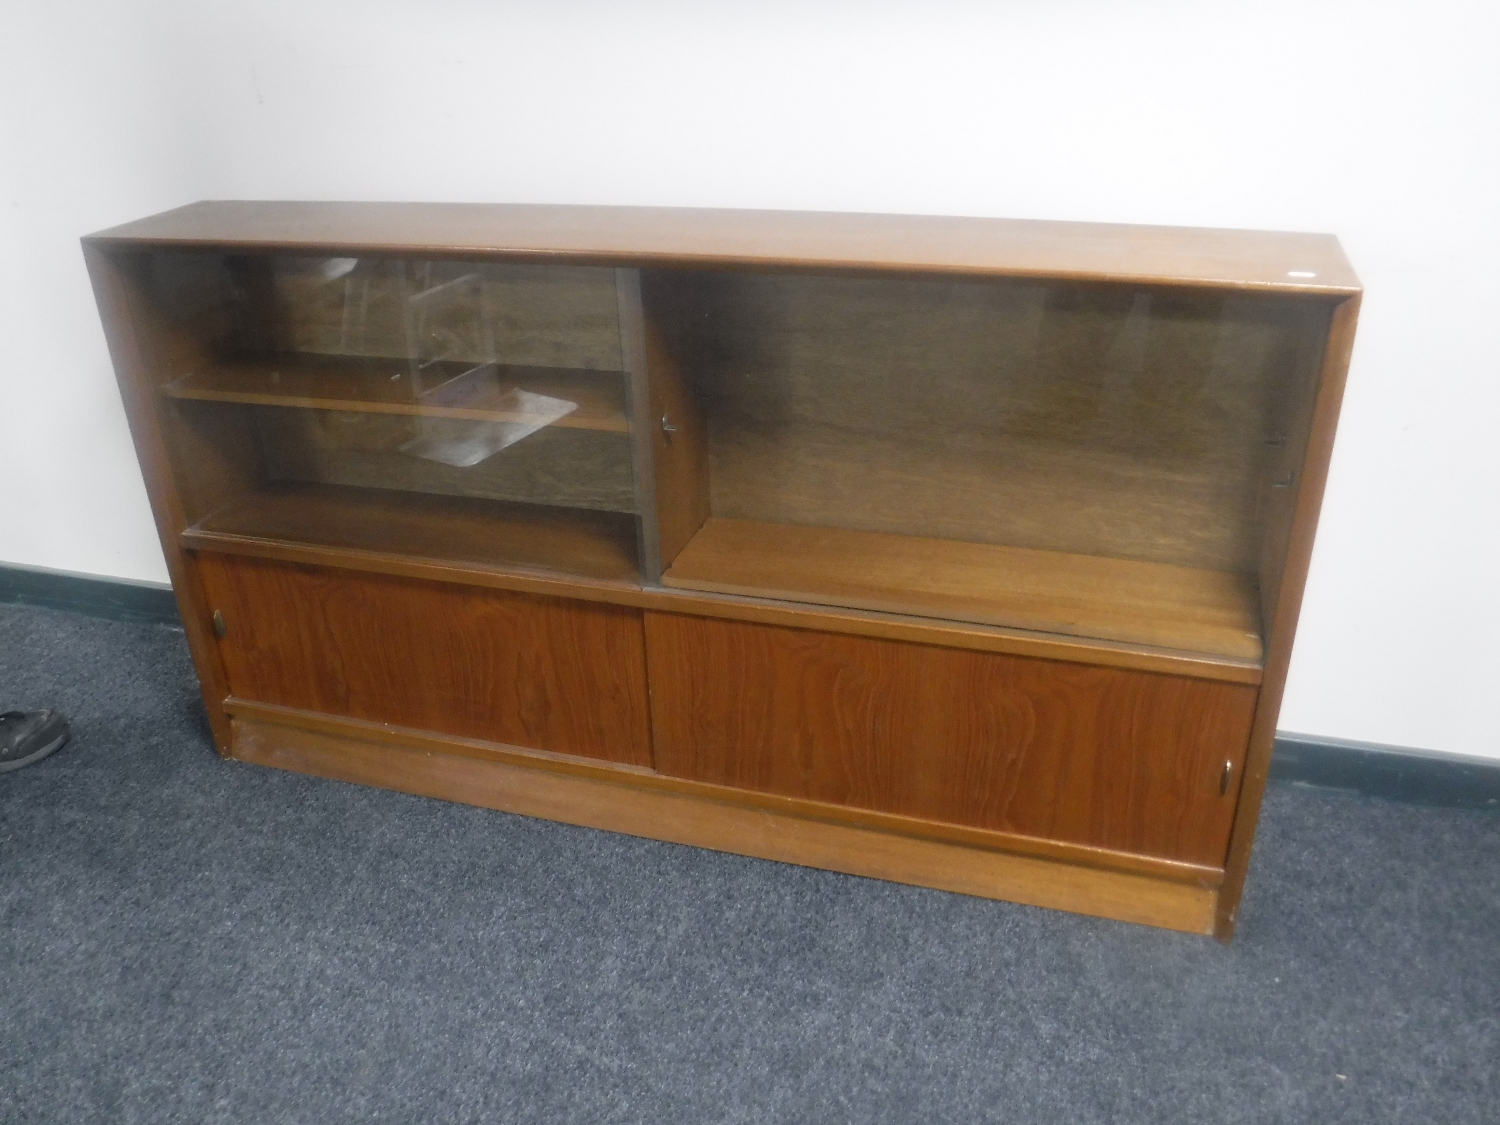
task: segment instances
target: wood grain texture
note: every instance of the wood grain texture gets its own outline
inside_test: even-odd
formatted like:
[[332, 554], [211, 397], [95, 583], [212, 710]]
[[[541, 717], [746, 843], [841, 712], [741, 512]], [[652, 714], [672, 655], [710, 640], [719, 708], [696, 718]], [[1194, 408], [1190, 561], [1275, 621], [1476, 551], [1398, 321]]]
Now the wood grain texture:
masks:
[[1273, 751], [1277, 726], [1346, 382], [1361, 300], [1356, 295], [1335, 308], [1316, 386], [1316, 397], [1307, 427], [1306, 453], [1296, 472], [1293, 510], [1286, 537], [1286, 548], [1277, 569], [1276, 598], [1269, 631], [1264, 683], [1254, 718], [1227, 858], [1225, 884], [1217, 907], [1215, 934], [1224, 942], [1232, 938]]
[[219, 645], [232, 694], [246, 699], [557, 752], [646, 766], [651, 762], [645, 659], [640, 612], [625, 608], [382, 577], [357, 578], [347, 572], [202, 554], [197, 566], [212, 607], [223, 614], [228, 631]]
[[265, 485], [202, 519], [193, 531], [235, 538], [306, 544], [315, 547], [342, 547], [482, 566], [544, 570], [608, 581], [637, 581], [634, 520], [618, 514], [449, 497], [425, 496], [402, 491], [294, 483]]
[[[544, 368], [502, 367], [471, 395], [459, 396], [418, 396], [412, 389], [405, 360], [290, 353], [219, 360], [205, 370], [193, 372], [166, 385], [163, 392], [173, 398], [297, 408], [507, 422], [539, 422], [564, 428], [625, 432], [628, 428], [625, 412], [623, 377], [619, 374]], [[504, 401], [504, 391], [516, 389], [573, 402], [575, 409], [559, 418], [547, 419], [519, 411]], [[451, 364], [438, 389], [470, 369], [464, 364]]]
[[1262, 675], [1259, 663], [1178, 650], [967, 623], [785, 601], [664, 589], [642, 591], [639, 604], [646, 608], [705, 617], [947, 647], [969, 651], [1000, 653], [1106, 667], [1152, 672], [1225, 683], [1258, 685]]
[[131, 246], [219, 246], [245, 250], [506, 258], [515, 261], [634, 266], [701, 266], [943, 272], [1006, 276], [1039, 276], [1336, 295], [1356, 291], [1359, 285], [1335, 238], [1325, 235], [974, 218], [770, 211], [501, 204], [439, 204], [204, 201], [88, 236], [95, 243]]
[[646, 613], [656, 768], [667, 775], [1209, 865], [1222, 864], [1235, 802], [1218, 791], [1226, 760], [1241, 768], [1257, 692], [1249, 687], [665, 614]]
[[1006, 626], [1151, 645], [1254, 661], [1260, 659], [1259, 611], [1253, 582], [1246, 576], [1157, 564], [936, 539], [710, 518], [662, 579], [667, 586], [769, 597]]
[[1280, 432], [1279, 407], [1307, 339], [1320, 340], [1324, 327], [1309, 302], [1129, 289], [968, 281], [706, 274], [674, 286], [674, 299], [697, 330], [686, 352], [708, 424], [714, 516], [915, 535], [1254, 573], [1261, 557], [1257, 499], [1277, 450], [1267, 443]]
[[1202, 934], [1210, 931], [1216, 894], [1214, 889], [1134, 874], [1100, 870], [811, 819], [761, 808], [746, 808], [697, 796], [643, 789], [631, 778], [608, 781], [436, 750], [434, 746], [406, 747], [362, 737], [356, 732], [336, 734], [238, 717], [234, 722], [233, 757], [247, 762], [570, 823], [745, 855]]

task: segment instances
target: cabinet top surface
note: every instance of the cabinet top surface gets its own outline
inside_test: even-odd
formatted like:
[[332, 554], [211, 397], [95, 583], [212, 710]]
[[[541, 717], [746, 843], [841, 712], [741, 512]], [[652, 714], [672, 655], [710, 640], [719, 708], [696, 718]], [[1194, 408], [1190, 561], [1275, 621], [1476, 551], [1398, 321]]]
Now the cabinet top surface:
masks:
[[1353, 295], [1361, 286], [1332, 235], [1004, 219], [805, 212], [561, 205], [228, 201], [204, 201], [89, 235], [85, 243], [116, 248], [218, 248], [254, 252], [341, 253], [503, 258], [508, 260], [626, 266], [935, 273], [1210, 287], [1327, 296]]

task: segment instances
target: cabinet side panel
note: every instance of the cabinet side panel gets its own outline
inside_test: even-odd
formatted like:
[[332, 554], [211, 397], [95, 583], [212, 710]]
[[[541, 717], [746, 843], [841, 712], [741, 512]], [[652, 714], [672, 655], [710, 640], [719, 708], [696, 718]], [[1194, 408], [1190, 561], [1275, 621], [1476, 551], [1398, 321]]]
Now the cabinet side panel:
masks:
[[1233, 790], [1220, 794], [1225, 761], [1240, 769], [1257, 692], [1249, 686], [736, 622], [647, 612], [646, 631], [651, 668], [657, 769], [664, 774], [924, 818], [1218, 866], [1223, 863], [1233, 809]]
[[154, 406], [157, 375], [141, 338], [150, 335], [142, 276], [147, 264], [143, 255], [107, 253], [97, 247], [85, 245], [84, 254], [132, 437], [201, 688], [214, 740], [220, 753], [228, 754], [231, 742], [229, 722], [222, 705], [227, 692], [224, 669], [209, 629], [209, 616], [199, 579], [178, 542], [185, 525], [184, 503], [173, 476], [162, 421]]
[[1276, 558], [1277, 541], [1269, 535], [1263, 582], [1275, 578], [1275, 597], [1263, 593], [1270, 621], [1264, 678], [1249, 747], [1226, 865], [1225, 880], [1217, 907], [1216, 936], [1225, 941], [1232, 937], [1273, 752], [1277, 725], [1344, 391], [1360, 305], [1359, 296], [1342, 301], [1333, 311], [1310, 419], [1306, 423], [1305, 455], [1296, 469], [1290, 520], [1285, 532], [1283, 554]]
[[641, 612], [623, 607], [203, 553], [198, 562], [212, 606], [223, 614], [227, 633], [220, 644], [232, 694], [246, 699], [549, 751], [644, 766], [651, 764]]

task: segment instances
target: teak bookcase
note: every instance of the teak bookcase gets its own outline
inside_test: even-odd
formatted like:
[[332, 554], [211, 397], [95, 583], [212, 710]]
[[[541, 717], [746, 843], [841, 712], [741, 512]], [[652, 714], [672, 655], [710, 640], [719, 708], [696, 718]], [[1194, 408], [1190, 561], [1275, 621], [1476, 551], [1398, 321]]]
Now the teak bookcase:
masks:
[[1229, 938], [1247, 869], [1360, 300], [1359, 284], [1330, 236], [946, 218], [586, 207], [206, 202], [86, 237], [85, 253], [219, 751], [245, 761], [727, 851]]

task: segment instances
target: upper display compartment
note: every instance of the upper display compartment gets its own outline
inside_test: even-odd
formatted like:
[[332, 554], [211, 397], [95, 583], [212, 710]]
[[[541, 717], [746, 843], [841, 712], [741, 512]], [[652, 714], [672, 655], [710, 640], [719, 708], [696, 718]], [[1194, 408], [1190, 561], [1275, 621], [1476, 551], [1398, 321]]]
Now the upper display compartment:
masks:
[[643, 281], [647, 320], [657, 329], [652, 380], [674, 386], [671, 433], [657, 452], [657, 488], [683, 520], [664, 518], [664, 584], [678, 589], [764, 597], [983, 624], [1189, 652], [1255, 665], [1264, 657], [1264, 617], [1277, 580], [1265, 561], [1279, 558], [1330, 326], [1331, 302], [1270, 293], [1006, 279], [898, 278], [761, 272], [651, 271]]
[[180, 494], [194, 533], [391, 552], [443, 561], [552, 569], [587, 577], [639, 581], [636, 501], [614, 270], [375, 257], [159, 251], [141, 257], [139, 314]]
[[85, 238], [86, 250], [124, 282], [193, 543], [274, 540], [646, 584], [654, 603], [721, 607], [743, 596], [1005, 629], [1166, 651], [1254, 672], [1261, 666], [1303, 497], [1303, 470], [1320, 451], [1311, 428], [1330, 370], [1342, 379], [1360, 287], [1334, 238], [1324, 235], [911, 216], [516, 205], [213, 202], [196, 204]]

